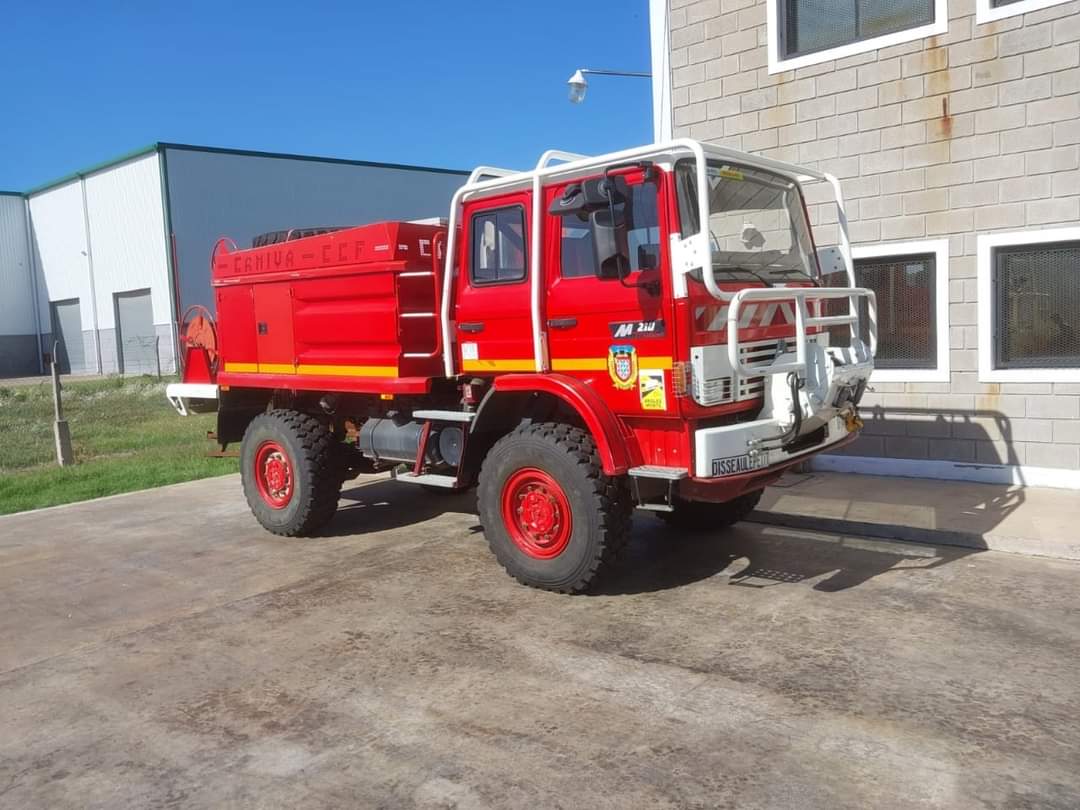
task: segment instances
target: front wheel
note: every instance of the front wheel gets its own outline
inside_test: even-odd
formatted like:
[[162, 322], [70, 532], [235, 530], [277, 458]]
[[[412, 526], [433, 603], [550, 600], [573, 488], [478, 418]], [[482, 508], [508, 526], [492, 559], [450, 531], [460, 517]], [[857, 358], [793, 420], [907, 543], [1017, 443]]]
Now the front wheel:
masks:
[[746, 518], [753, 510], [761, 499], [763, 491], [759, 490], [738, 497], [730, 501], [720, 503], [689, 501], [676, 498], [673, 504], [674, 511], [656, 513], [672, 526], [688, 532], [702, 532], [725, 528]]
[[247, 427], [241, 445], [241, 470], [244, 493], [252, 512], [263, 527], [276, 535], [300, 536], [313, 534], [330, 520], [336, 510], [343, 478], [334, 438], [326, 426], [312, 416], [289, 410], [278, 409], [256, 416]]
[[632, 505], [624, 480], [604, 475], [593, 440], [585, 430], [561, 423], [527, 424], [498, 440], [486, 456], [480, 473], [478, 498], [481, 520], [491, 550], [505, 569], [521, 583], [542, 589], [576, 594], [588, 588], [611, 562], [629, 534]]

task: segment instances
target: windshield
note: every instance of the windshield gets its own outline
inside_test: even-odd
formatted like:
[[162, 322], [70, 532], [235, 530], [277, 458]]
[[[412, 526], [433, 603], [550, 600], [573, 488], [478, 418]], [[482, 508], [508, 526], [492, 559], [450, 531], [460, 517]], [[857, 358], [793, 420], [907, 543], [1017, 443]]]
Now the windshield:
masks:
[[[718, 282], [753, 278], [769, 286], [786, 283], [811, 281], [817, 283], [818, 269], [799, 188], [793, 181], [767, 171], [710, 160], [707, 165], [709, 219], [708, 226], [714, 276]], [[700, 232], [697, 202], [697, 182], [694, 161], [681, 161], [677, 167], [678, 205], [684, 238]]]

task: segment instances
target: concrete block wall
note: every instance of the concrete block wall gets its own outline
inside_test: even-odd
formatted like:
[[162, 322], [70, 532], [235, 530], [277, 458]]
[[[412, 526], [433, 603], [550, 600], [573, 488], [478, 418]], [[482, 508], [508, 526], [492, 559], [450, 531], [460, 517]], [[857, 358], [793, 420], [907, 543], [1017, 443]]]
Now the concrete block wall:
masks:
[[[777, 0], [671, 0], [668, 10], [673, 124], [676, 136], [688, 136], [830, 171], [841, 178], [854, 245], [949, 238], [950, 381], [876, 383], [864, 402], [868, 429], [848, 453], [882, 457], [1080, 469], [1080, 383], [988, 383], [979, 381], [976, 244], [979, 234], [1080, 225], [1080, 2], [1070, 2], [988, 23], [975, 23], [975, 0], [948, 0], [948, 33], [780, 73], [768, 73], [766, 3]], [[818, 245], [836, 242], [836, 217], [824, 187], [807, 189]]]

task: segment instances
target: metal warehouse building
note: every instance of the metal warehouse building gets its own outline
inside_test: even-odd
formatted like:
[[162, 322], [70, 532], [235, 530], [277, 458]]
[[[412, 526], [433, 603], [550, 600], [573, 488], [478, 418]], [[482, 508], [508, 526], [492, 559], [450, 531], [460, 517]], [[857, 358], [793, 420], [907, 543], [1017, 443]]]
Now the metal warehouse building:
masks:
[[80, 374], [171, 372], [177, 368], [177, 327], [185, 309], [195, 303], [213, 307], [208, 273], [211, 248], [225, 235], [246, 247], [258, 233], [296, 228], [349, 225], [388, 219], [413, 219], [445, 215], [451, 197], [467, 173], [434, 168], [158, 143], [118, 159], [81, 171], [25, 193], [0, 192], [0, 376], [32, 375], [43, 371], [43, 355], [58, 341], [58, 358], [65, 373]]

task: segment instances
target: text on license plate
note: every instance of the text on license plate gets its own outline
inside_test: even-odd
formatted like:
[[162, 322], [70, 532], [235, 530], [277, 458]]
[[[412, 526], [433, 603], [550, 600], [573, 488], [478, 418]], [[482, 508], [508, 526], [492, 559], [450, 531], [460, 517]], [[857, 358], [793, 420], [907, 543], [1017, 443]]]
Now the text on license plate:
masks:
[[752, 454], [711, 459], [712, 476], [724, 476], [740, 474], [754, 471], [767, 466], [768, 461], [767, 454], [763, 453]]

